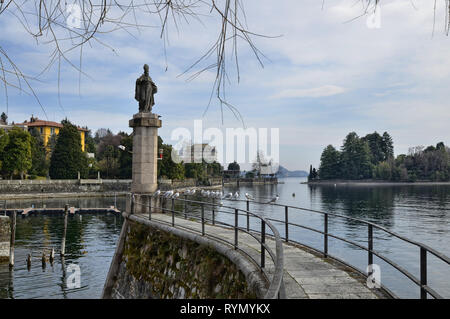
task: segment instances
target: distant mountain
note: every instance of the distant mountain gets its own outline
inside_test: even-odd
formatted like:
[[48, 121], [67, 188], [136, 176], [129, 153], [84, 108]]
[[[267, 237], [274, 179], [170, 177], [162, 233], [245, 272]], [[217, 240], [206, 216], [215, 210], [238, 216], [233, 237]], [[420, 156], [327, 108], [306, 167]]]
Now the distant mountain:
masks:
[[301, 170], [290, 171], [282, 166], [280, 164], [279, 169], [277, 175], [277, 177], [306, 177], [310, 174], [308, 172]]

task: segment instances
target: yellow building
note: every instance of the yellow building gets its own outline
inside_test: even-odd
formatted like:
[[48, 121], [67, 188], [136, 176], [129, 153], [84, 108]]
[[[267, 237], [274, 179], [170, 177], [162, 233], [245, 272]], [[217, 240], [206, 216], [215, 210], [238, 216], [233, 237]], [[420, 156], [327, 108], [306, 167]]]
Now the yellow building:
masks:
[[[64, 126], [60, 123], [54, 122], [41, 120], [36, 117], [31, 117], [29, 122], [25, 121], [24, 123], [16, 124], [17, 125], [23, 125], [28, 127], [28, 130], [31, 130], [32, 128], [36, 128], [42, 136], [45, 145], [46, 147], [50, 138], [53, 134], [59, 135], [59, 130]], [[80, 134], [81, 140], [81, 146], [83, 153], [85, 150], [85, 135], [88, 130], [77, 126], [77, 128]]]

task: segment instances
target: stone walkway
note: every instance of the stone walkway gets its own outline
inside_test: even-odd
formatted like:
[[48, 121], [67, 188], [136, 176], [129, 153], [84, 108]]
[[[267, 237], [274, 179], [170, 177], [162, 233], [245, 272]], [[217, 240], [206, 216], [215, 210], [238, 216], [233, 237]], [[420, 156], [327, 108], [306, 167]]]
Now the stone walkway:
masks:
[[[284, 256], [284, 280], [286, 299], [370, 299], [387, 298], [378, 290], [372, 290], [367, 287], [365, 281], [361, 276], [349, 268], [327, 259], [317, 256], [298, 246], [288, 243], [283, 242]], [[260, 243], [250, 235], [243, 232], [239, 232], [239, 248], [247, 253], [259, 262], [260, 258]], [[234, 243], [234, 230], [227, 228], [205, 224], [205, 232], [207, 236], [213, 235], [227, 241], [232, 244]], [[175, 218], [175, 227], [189, 230], [201, 233], [201, 223], [193, 220], [187, 220], [180, 216]], [[170, 224], [173, 218], [168, 214], [152, 214], [152, 220], [165, 222]], [[269, 276], [273, 273], [274, 265], [268, 253], [266, 253], [266, 270]], [[273, 252], [275, 252], [275, 241], [266, 237], [266, 242]], [[140, 215], [137, 216], [148, 219], [148, 216]]]

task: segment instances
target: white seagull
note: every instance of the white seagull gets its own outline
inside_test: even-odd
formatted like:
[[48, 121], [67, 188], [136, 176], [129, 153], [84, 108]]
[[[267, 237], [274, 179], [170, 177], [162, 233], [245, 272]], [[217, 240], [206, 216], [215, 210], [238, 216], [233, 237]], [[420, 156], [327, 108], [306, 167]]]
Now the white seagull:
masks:
[[233, 194], [231, 193], [229, 193], [222, 198], [224, 199], [231, 199], [233, 196]]
[[254, 200], [253, 196], [248, 193], [245, 193], [245, 198], [247, 198], [249, 200]]
[[233, 197], [233, 199], [237, 200], [237, 198], [238, 200], [240, 196], [239, 192], [236, 192]]
[[175, 199], [179, 197], [180, 193], [179, 195], [179, 192], [177, 192], [171, 197]]
[[153, 195], [153, 197], [156, 197], [160, 195], [161, 191], [158, 189]]
[[173, 190], [169, 190], [171, 191], [168, 191], [164, 193], [164, 197], [167, 198], [173, 195], [174, 191], [173, 193]]
[[275, 203], [279, 198], [279, 195], [278, 194], [268, 202], [266, 203], [269, 204], [270, 203], [271, 204]]

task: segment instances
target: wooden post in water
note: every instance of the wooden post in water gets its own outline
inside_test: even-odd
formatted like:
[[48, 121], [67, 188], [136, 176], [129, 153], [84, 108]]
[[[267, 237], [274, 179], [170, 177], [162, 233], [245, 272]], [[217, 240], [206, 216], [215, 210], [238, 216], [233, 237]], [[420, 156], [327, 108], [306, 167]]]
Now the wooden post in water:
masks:
[[11, 218], [11, 233], [10, 246], [9, 265], [10, 267], [14, 267], [14, 250], [15, 242], [16, 224], [16, 213], [15, 209], [12, 213]]
[[67, 204], [65, 205], [64, 216], [64, 226], [62, 242], [61, 247], [61, 256], [64, 256], [65, 254], [65, 247], [67, 231], [68, 217], [68, 209], [69, 205]]

